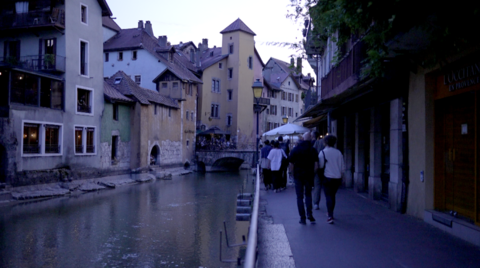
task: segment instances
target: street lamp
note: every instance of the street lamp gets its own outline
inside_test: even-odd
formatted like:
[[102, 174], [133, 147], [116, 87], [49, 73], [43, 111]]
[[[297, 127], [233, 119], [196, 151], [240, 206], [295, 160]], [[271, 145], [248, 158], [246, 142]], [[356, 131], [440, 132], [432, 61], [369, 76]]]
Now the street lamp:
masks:
[[259, 101], [261, 97], [263, 89], [263, 85], [258, 78], [252, 85], [253, 92], [256, 103], [255, 108], [255, 112], [257, 113], [257, 117], [256, 134], [256, 155], [255, 159], [258, 165], [259, 147], [259, 111], [260, 113]]
[[286, 115], [285, 114], [282, 118], [283, 123], [286, 124], [288, 123], [288, 116]]

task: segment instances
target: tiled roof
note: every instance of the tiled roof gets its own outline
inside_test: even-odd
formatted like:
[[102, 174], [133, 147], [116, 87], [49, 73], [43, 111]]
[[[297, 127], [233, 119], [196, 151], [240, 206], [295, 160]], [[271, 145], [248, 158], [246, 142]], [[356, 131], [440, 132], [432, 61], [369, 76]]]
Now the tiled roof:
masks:
[[103, 26], [108, 28], [114, 31], [119, 32], [121, 29], [117, 23], [110, 17], [106, 16], [103, 16], [102, 19], [102, 24]]
[[111, 16], [113, 15], [106, 1], [104, 0], [98, 0], [99, 5], [101, 6], [102, 12], [102, 16]]
[[105, 81], [104, 82], [104, 94], [108, 99], [112, 101], [127, 102], [134, 102], [133, 100], [127, 97], [120, 93], [120, 92], [110, 85]]
[[239, 18], [236, 20], [226, 28], [222, 31], [220, 33], [222, 34], [237, 31], [242, 31], [246, 33], [250, 34], [254, 36], [257, 35]]
[[130, 29], [123, 29], [116, 35], [105, 42], [104, 43], [104, 51], [116, 51], [134, 49], [145, 49], [152, 55], [165, 65], [169, 70], [182, 80], [186, 80], [190, 82], [202, 83], [202, 81], [191, 72], [183, 61], [178, 53], [174, 52], [173, 62], [168, 61], [168, 57], [163, 57], [161, 53], [168, 53], [171, 49], [175, 50], [174, 46], [169, 46], [161, 47], [158, 42], [157, 38], [151, 36], [143, 29], [134, 28]]
[[190, 45], [192, 45], [196, 50], [197, 48], [197, 46], [191, 41], [189, 41], [189, 42], [177, 44], [178, 45], [174, 45], [175, 47], [176, 48], [180, 50], [182, 50], [186, 47]]
[[126, 74], [122, 71], [119, 71], [111, 77], [106, 80], [106, 83], [116, 89], [117, 91], [126, 96], [136, 100], [142, 104], [147, 105], [154, 103], [160, 104], [165, 106], [174, 108], [178, 109], [179, 107], [178, 102], [171, 98], [166, 96], [164, 96], [155, 91], [143, 88], [138, 85]]

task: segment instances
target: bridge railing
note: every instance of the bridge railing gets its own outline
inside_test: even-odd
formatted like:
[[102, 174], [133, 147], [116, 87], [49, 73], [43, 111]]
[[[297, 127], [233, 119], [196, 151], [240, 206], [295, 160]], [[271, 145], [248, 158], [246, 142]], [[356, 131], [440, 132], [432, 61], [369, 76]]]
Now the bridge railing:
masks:
[[258, 231], [258, 217], [259, 209], [260, 187], [260, 171], [258, 163], [256, 169], [255, 193], [253, 206], [252, 211], [250, 224], [248, 238], [248, 244], [247, 244], [245, 260], [244, 265], [245, 268], [252, 268], [256, 266], [257, 247]]

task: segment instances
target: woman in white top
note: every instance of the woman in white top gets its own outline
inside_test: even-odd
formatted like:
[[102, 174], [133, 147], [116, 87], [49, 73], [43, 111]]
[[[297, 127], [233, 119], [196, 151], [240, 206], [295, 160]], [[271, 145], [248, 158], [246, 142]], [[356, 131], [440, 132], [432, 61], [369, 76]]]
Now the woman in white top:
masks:
[[324, 191], [326, 198], [327, 208], [328, 212], [328, 216], [327, 223], [333, 224], [333, 212], [335, 205], [336, 201], [335, 196], [338, 189], [342, 183], [342, 179], [345, 168], [345, 165], [342, 153], [337, 149], [333, 147], [337, 140], [336, 136], [329, 135], [324, 138], [324, 141], [326, 146], [319, 154], [319, 168], [325, 168], [324, 173]]
[[282, 178], [281, 169], [280, 171], [282, 159], [283, 157], [288, 158], [283, 150], [279, 148], [279, 143], [280, 142], [276, 141], [273, 143], [273, 147], [270, 151], [267, 157], [270, 161], [270, 164], [273, 181], [274, 192], [279, 192], [280, 185]]

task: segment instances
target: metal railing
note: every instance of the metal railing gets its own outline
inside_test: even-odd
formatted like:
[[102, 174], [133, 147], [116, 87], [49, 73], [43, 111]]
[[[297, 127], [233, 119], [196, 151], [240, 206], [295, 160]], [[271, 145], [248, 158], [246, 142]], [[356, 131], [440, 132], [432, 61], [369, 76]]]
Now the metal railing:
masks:
[[40, 145], [28, 145], [24, 144], [23, 147], [23, 153], [28, 154], [39, 154], [40, 152]]
[[75, 152], [78, 153], [83, 153], [83, 146], [81, 145], [76, 145], [75, 148]]
[[46, 144], [45, 147], [45, 153], [60, 153], [60, 145], [54, 145]]
[[260, 173], [259, 164], [257, 164], [256, 173], [255, 189], [255, 193], [250, 224], [248, 238], [248, 244], [247, 244], [245, 260], [244, 265], [245, 268], [252, 268], [256, 266], [257, 239], [258, 239], [257, 232], [258, 234], [258, 217], [259, 209], [260, 187]]
[[[325, 99], [331, 97], [331, 91], [335, 90], [345, 81], [350, 78], [354, 79], [358, 79], [362, 66], [362, 62], [366, 57], [365, 47], [362, 41], [356, 43], [352, 49], [337, 65], [333, 67], [330, 71], [325, 77], [321, 79], [321, 93], [322, 99]], [[342, 92], [335, 92], [336, 96], [349, 88], [347, 87], [341, 89]]]
[[48, 10], [44, 11], [43, 10], [37, 11], [30, 11], [26, 13], [17, 14], [12, 11], [12, 13], [3, 15], [0, 20], [0, 30], [20, 28], [26, 28], [48, 26], [56, 25], [54, 26], [65, 28], [65, 10], [57, 8], [52, 8], [52, 11]]
[[87, 145], [86, 148], [86, 152], [89, 153], [94, 153], [95, 151], [95, 146], [93, 145]]
[[91, 106], [87, 105], [79, 104], [77, 106], [77, 112], [87, 113], [91, 113]]
[[46, 54], [42, 55], [32, 55], [17, 57], [14, 56], [0, 57], [0, 63], [6, 66], [10, 66], [22, 69], [36, 71], [62, 72], [65, 72], [66, 68], [65, 63], [66, 61], [64, 56], [62, 56], [51, 54]]

